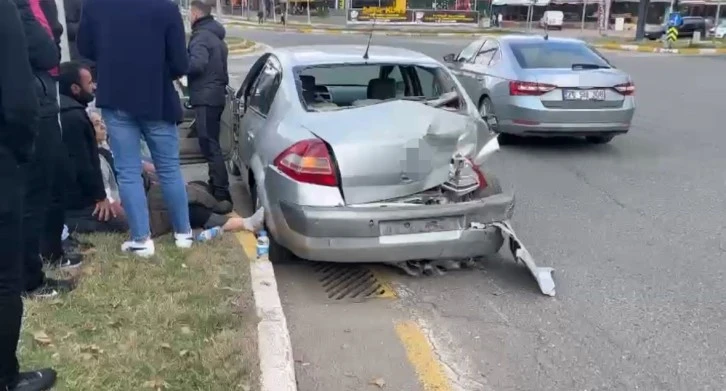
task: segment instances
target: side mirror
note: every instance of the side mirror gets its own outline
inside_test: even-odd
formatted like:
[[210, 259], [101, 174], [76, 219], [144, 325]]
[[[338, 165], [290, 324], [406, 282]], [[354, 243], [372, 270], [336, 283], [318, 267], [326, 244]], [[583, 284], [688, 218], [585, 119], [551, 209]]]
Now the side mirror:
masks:
[[451, 63], [455, 62], [456, 55], [454, 54], [448, 54], [444, 56], [443, 57], [444, 62]]

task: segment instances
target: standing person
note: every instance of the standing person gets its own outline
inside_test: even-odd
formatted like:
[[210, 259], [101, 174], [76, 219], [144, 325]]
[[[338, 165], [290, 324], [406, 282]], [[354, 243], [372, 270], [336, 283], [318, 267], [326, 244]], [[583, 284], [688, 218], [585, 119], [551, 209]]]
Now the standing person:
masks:
[[189, 15], [192, 31], [188, 49], [189, 59], [188, 83], [189, 101], [195, 112], [197, 135], [201, 150], [207, 160], [210, 191], [218, 200], [232, 202], [229, 190], [228, 174], [219, 142], [222, 113], [226, 102], [226, 87], [229, 82], [227, 65], [228, 49], [224, 40], [226, 32], [223, 26], [211, 15], [212, 7], [200, 0], [192, 1]]
[[0, 86], [0, 186], [3, 190], [0, 194], [0, 236], [4, 242], [0, 249], [0, 344], [0, 390], [17, 391], [39, 391], [51, 389], [55, 382], [56, 374], [51, 368], [20, 373], [16, 353], [22, 320], [23, 306], [21, 295], [23, 289], [21, 276], [23, 247], [22, 234], [24, 186], [25, 182], [21, 166], [26, 164], [31, 156], [39, 105], [35, 91], [37, 84], [29, 61], [28, 44], [16, 6], [10, 0], [0, 0]]
[[26, 293], [34, 297], [53, 297], [64, 291], [72, 290], [70, 282], [45, 278], [41, 253], [51, 262], [59, 266], [77, 266], [81, 261], [81, 254], [74, 253], [65, 255], [61, 243], [64, 207], [61, 200], [63, 188], [56, 183], [56, 179], [60, 179], [64, 154], [59, 119], [56, 82], [53, 76], [56, 72], [60, 61], [59, 32], [63, 30], [54, 26], [58, 23], [50, 23], [43, 9], [43, 4], [55, 11], [54, 4], [41, 3], [41, 0], [13, 0], [20, 15], [27, 42], [30, 63], [36, 79], [35, 90], [39, 105], [36, 140], [33, 155], [25, 169], [26, 175], [23, 228], [24, 252], [24, 280]]
[[91, 69], [93, 75], [94, 71], [92, 62], [85, 59], [79, 53], [76, 42], [79, 25], [80, 24], [82, 5], [82, 0], [64, 0], [64, 4], [66, 23], [67, 34], [70, 57], [70, 61], [77, 61], [82, 62]]
[[107, 196], [104, 184], [95, 127], [87, 112], [87, 106], [94, 98], [95, 89], [90, 69], [81, 63], [73, 62], [61, 63], [59, 82], [61, 117], [63, 138], [68, 154], [66, 193], [68, 199], [66, 219], [71, 232], [127, 232], [128, 226], [118, 213], [117, 199], [111, 199]]
[[182, 106], [172, 82], [185, 75], [188, 69], [184, 24], [178, 7], [168, 0], [106, 0], [102, 1], [87, 1], [84, 5], [76, 41], [80, 54], [96, 64], [97, 80], [96, 107], [100, 107], [107, 127], [118, 176], [120, 194], [131, 232], [131, 239], [122, 244], [121, 250], [145, 257], [153, 256], [155, 249], [150, 235], [149, 216], [142, 178], [141, 138], [147, 142], [159, 177], [174, 229], [175, 243], [179, 248], [190, 248], [193, 241], [187, 205], [187, 197], [179, 159], [179, 136], [176, 124], [182, 121]]

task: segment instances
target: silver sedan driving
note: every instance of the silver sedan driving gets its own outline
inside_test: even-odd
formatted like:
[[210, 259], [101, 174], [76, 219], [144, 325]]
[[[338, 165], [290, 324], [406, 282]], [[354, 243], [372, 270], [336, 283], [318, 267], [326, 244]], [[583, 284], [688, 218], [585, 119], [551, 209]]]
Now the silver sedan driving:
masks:
[[449, 54], [443, 58], [448, 66], [461, 82], [473, 101], [477, 103], [482, 116], [487, 114], [496, 118], [496, 131], [502, 134], [500, 142], [510, 140], [512, 135], [525, 136], [584, 136], [589, 141], [595, 143], [608, 143], [615, 136], [628, 132], [635, 110], [635, 85], [628, 74], [616, 68], [596, 50], [580, 40], [539, 36], [527, 36], [511, 35], [499, 37], [484, 37], [473, 42], [457, 54]]

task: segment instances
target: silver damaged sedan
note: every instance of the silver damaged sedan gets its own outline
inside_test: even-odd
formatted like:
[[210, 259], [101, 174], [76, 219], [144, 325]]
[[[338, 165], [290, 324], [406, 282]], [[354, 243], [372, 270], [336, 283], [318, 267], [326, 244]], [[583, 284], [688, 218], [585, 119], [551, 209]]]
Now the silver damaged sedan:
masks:
[[547, 295], [555, 295], [551, 268], [537, 267], [509, 224], [514, 205], [514, 196], [503, 193], [496, 178], [485, 171], [482, 162], [498, 148], [497, 138], [454, 76], [440, 63], [420, 53], [397, 48], [342, 45], [277, 48], [261, 56], [252, 67], [236, 96], [233, 171], [241, 174], [257, 207], [265, 207], [266, 224], [271, 237], [271, 258], [298, 256], [307, 260], [335, 262], [374, 262], [395, 265], [414, 275], [467, 265], [497, 253], [506, 240], [515, 259], [524, 263]]
[[512, 36], [487, 37], [476, 40], [457, 54], [449, 54], [443, 58], [448, 66], [458, 78], [483, 115], [488, 114], [496, 118], [496, 131], [502, 134], [501, 143], [512, 139], [511, 135], [528, 136], [583, 136], [592, 143], [608, 143], [615, 136], [628, 132], [635, 110], [635, 87], [629, 75], [616, 68], [594, 49], [581, 40], [538, 36]]

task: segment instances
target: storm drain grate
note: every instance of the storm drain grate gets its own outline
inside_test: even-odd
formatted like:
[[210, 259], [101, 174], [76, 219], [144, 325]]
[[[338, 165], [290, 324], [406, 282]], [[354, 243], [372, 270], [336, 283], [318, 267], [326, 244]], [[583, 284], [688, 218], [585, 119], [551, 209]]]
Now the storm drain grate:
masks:
[[368, 268], [356, 265], [326, 264], [319, 264], [314, 267], [315, 272], [320, 275], [319, 280], [328, 297], [335, 300], [376, 298], [395, 297], [391, 288], [379, 279], [373, 271]]

